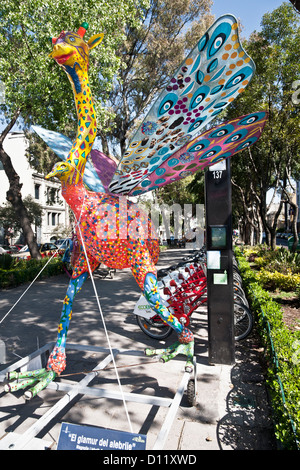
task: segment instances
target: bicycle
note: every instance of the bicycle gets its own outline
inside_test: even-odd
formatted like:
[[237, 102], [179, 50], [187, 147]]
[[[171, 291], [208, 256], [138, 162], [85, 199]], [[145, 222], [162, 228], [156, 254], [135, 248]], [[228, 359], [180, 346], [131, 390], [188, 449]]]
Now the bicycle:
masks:
[[[195, 264], [191, 265], [186, 264], [184, 269], [190, 272], [190, 276], [186, 279], [183, 277], [182, 262], [176, 274], [176, 269], [172, 266], [171, 271], [164, 270], [165, 275], [161, 280], [161, 296], [170, 312], [183, 324], [187, 327], [190, 323], [192, 313], [201, 305], [207, 302], [207, 282], [203, 258], [197, 270]], [[244, 293], [240, 285], [234, 282], [234, 332], [235, 340], [239, 341], [247, 337], [250, 333], [253, 327], [253, 317]], [[173, 328], [167, 325], [157, 314], [150, 318], [146, 318], [136, 314], [136, 320], [139, 327], [145, 334], [153, 339], [162, 340], [171, 335]]]

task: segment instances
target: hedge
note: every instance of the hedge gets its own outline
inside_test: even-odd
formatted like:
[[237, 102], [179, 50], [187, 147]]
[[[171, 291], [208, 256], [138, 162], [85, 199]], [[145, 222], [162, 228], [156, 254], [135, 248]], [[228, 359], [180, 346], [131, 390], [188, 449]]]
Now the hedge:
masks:
[[39, 279], [44, 278], [63, 273], [63, 266], [61, 257], [52, 258], [48, 264], [49, 258], [44, 257], [40, 260], [35, 259], [23, 260], [18, 260], [8, 255], [1, 255], [0, 270], [0, 289], [15, 287], [26, 282], [31, 282], [41, 272]]
[[274, 415], [276, 436], [284, 450], [299, 450], [300, 434], [300, 331], [293, 332], [288, 329], [283, 320], [283, 314], [279, 305], [273, 300], [268, 292], [261, 286], [259, 274], [253, 271], [239, 248], [235, 248], [235, 254], [243, 280], [243, 284], [252, 310], [255, 316], [262, 341], [265, 348], [268, 367], [267, 374], [267, 385], [269, 389]]

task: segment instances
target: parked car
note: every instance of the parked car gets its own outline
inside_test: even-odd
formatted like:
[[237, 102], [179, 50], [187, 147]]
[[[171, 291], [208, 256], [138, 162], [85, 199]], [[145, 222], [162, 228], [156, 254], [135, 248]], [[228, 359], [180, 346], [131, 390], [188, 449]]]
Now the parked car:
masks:
[[10, 254], [14, 254], [18, 252], [20, 250], [14, 245], [10, 245], [9, 248], [9, 252]]
[[64, 239], [58, 239], [55, 243], [60, 249], [64, 249], [64, 250], [72, 246], [72, 242], [71, 238], [66, 238]]
[[22, 244], [15, 244], [11, 246], [14, 247], [18, 250], [16, 251], [18, 251], [25, 246]]
[[[64, 251], [64, 250], [59, 249], [57, 245], [53, 243], [45, 243], [43, 244], [38, 244], [38, 247], [42, 257], [51, 256], [54, 254], [54, 256], [62, 255]], [[14, 256], [20, 259], [29, 259], [32, 257], [31, 256], [28, 245], [26, 245], [22, 248], [21, 248], [19, 252], [13, 255]]]
[[16, 252], [16, 249], [14, 247], [7, 245], [0, 245], [1, 248], [0, 253], [1, 253], [4, 254], [2, 253], [12, 254]]
[[[293, 246], [294, 242], [294, 237], [291, 233], [291, 235], [288, 239], [288, 248], [291, 250]], [[298, 234], [298, 243], [296, 249], [296, 251], [300, 251], [300, 234]]]

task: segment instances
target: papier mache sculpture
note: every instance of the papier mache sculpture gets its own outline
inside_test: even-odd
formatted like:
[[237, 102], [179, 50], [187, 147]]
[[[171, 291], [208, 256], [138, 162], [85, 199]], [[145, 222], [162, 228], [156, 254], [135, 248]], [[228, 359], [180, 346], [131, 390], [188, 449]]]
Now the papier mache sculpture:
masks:
[[[259, 139], [267, 118], [266, 112], [261, 111], [232, 120], [199, 134], [202, 129], [244, 91], [255, 71], [255, 65], [239, 43], [237, 20], [231, 15], [225, 15], [218, 19], [207, 31], [181, 65], [155, 103], [130, 142], [118, 166], [114, 161], [93, 147], [97, 132], [96, 114], [88, 78], [89, 52], [103, 41], [103, 34], [96, 34], [86, 41], [84, 37], [88, 28], [87, 23], [83, 23], [76, 32], [64, 31], [56, 38], [52, 38], [53, 50], [50, 55], [63, 69], [67, 74], [73, 90], [78, 119], [76, 140], [72, 143], [68, 138], [58, 133], [34, 125], [34, 129], [56, 153], [62, 161], [55, 164], [47, 179], [55, 177], [61, 181], [63, 196], [74, 213], [76, 234], [81, 249], [73, 259], [73, 272], [64, 301], [58, 329], [57, 341], [45, 369], [22, 373], [10, 372], [10, 379], [19, 378], [7, 387], [11, 391], [33, 385], [25, 394], [26, 399], [32, 398], [66, 368], [66, 342], [74, 298], [88, 277], [100, 263], [116, 269], [130, 268], [140, 288], [154, 312], [175, 330], [179, 340], [161, 353], [165, 362], [179, 354], [187, 355], [185, 370], [193, 371], [194, 340], [192, 332], [179, 322], [161, 301], [158, 286], [155, 266], [159, 257], [158, 239], [150, 219], [126, 197], [142, 194], [192, 174], [223, 159], [228, 158], [253, 144]], [[154, 354], [157, 350], [147, 350], [146, 355]]]

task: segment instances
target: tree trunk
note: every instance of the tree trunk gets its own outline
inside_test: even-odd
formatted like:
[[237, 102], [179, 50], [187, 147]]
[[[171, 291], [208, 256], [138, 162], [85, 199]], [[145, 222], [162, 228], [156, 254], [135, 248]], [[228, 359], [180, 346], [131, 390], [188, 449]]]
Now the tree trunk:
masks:
[[100, 133], [100, 137], [102, 145], [102, 150], [105, 155], [109, 156], [109, 150], [107, 138], [105, 134], [101, 132]]
[[297, 204], [295, 204], [291, 201], [289, 201], [289, 203], [293, 210], [293, 214], [292, 229], [292, 233], [294, 237], [294, 240], [293, 245], [291, 249], [292, 252], [296, 252], [298, 244], [298, 234], [297, 225], [298, 213], [299, 209]]
[[0, 161], [2, 162], [4, 170], [9, 181], [9, 189], [6, 195], [7, 200], [12, 204], [19, 218], [23, 233], [29, 248], [30, 253], [32, 257], [40, 259], [41, 257], [29, 219], [27, 210], [23, 202], [21, 192], [22, 184], [20, 183], [20, 179], [13, 166], [10, 158], [3, 148], [3, 141], [15, 123], [19, 115], [17, 112], [14, 118], [2, 133], [0, 140]]

